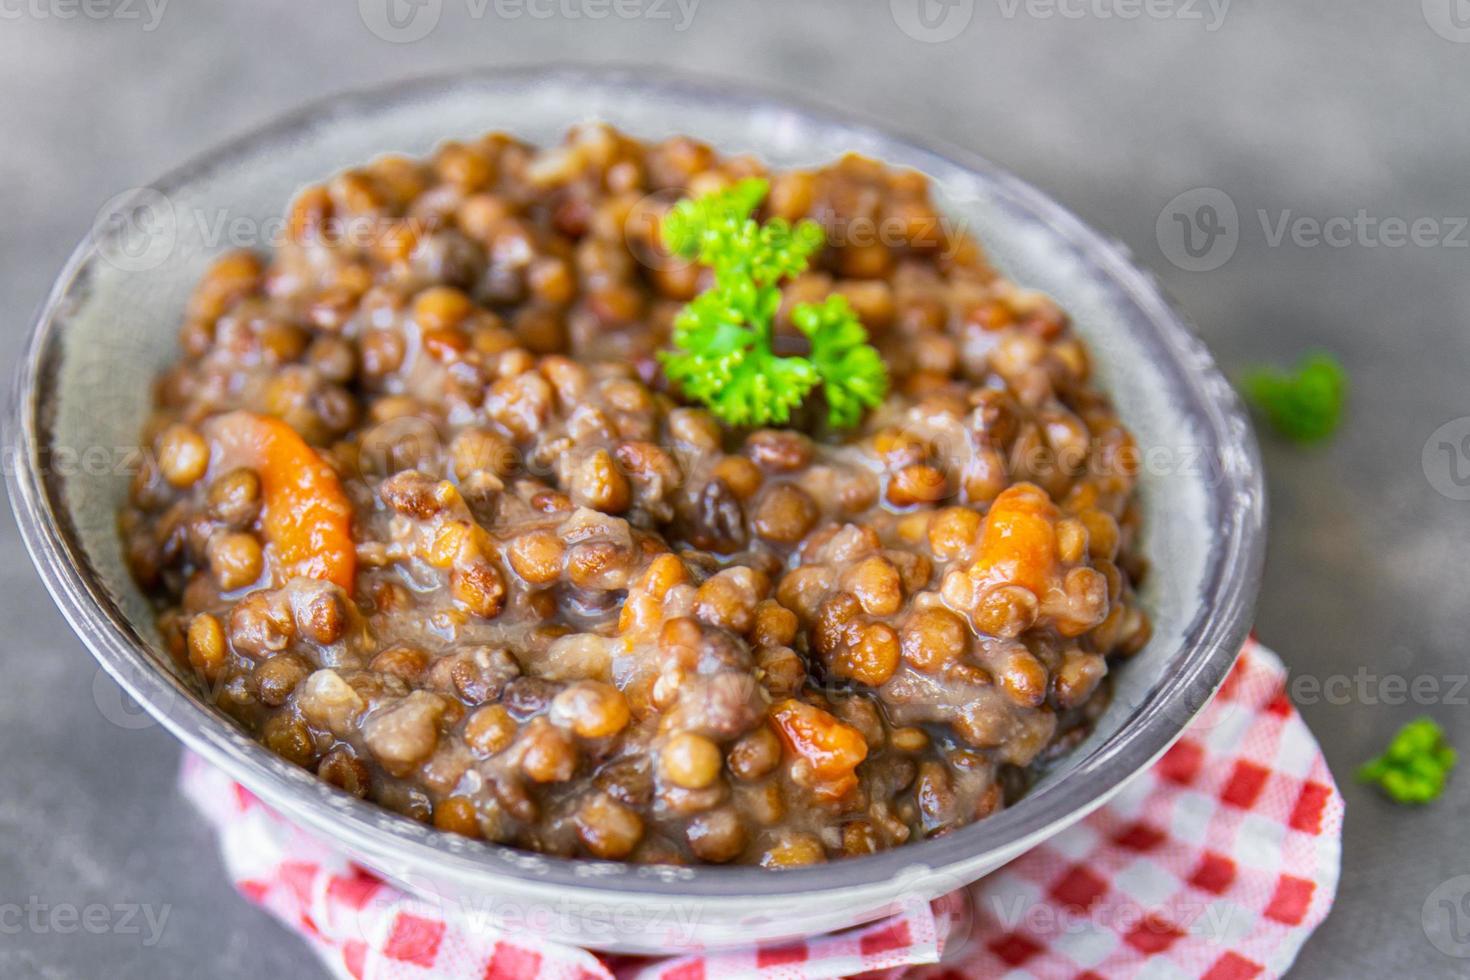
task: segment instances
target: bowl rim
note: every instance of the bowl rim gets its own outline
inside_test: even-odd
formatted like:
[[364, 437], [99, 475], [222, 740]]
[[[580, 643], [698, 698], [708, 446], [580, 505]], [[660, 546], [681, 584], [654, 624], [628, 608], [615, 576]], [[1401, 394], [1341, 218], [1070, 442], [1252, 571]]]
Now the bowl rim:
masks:
[[1028, 795], [1023, 803], [949, 834], [871, 855], [773, 874], [756, 866], [674, 868], [548, 856], [430, 831], [416, 822], [342, 793], [269, 752], [198, 701], [180, 679], [154, 661], [145, 643], [93, 574], [67, 520], [58, 489], [39, 464], [49, 437], [45, 391], [57, 362], [66, 298], [86, 279], [100, 242], [96, 224], [77, 245], [36, 313], [17, 369], [6, 420], [7, 441], [20, 458], [6, 473], [13, 509], [24, 543], [52, 598], [98, 662], [130, 695], [183, 743], [275, 806], [361, 852], [383, 854], [454, 877], [496, 875], [570, 892], [687, 898], [713, 902], [876, 886], [918, 869], [938, 870], [985, 856], [1015, 853], [1087, 813], [1166, 751], [1223, 682], [1248, 634], [1265, 554], [1265, 495], [1258, 446], [1240, 401], [1153, 275], [1134, 263], [1125, 246], [1097, 232], [1047, 195], [975, 153], [932, 139], [915, 137], [862, 115], [742, 82], [657, 68], [562, 63], [523, 67], [479, 68], [408, 78], [325, 96], [216, 146], [147, 185], [165, 195], [239, 159], [305, 136], [320, 123], [443, 95], [467, 86], [507, 88], [560, 83], [697, 99], [743, 111], [763, 108], [855, 132], [923, 159], [975, 175], [1006, 202], [1030, 213], [1102, 272], [1145, 316], [1150, 329], [1140, 337], [1175, 377], [1201, 439], [1218, 450], [1229, 446], [1232, 462], [1211, 492], [1211, 518], [1221, 530], [1205, 571], [1205, 599], [1184, 633], [1182, 669], [1161, 678], [1133, 716], [1061, 780]]

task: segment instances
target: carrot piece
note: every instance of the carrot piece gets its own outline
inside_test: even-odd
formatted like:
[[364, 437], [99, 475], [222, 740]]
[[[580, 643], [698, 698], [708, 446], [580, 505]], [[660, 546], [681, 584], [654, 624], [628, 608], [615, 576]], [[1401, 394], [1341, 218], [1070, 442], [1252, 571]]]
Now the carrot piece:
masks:
[[1006, 582], [1024, 586], [1040, 598], [1044, 598], [1055, 576], [1056, 564], [1056, 544], [1055, 523], [1058, 513], [1046, 492], [1031, 484], [1023, 483], [1008, 488], [995, 498], [986, 516], [980, 539], [977, 560], [969, 573], [978, 581]]
[[769, 710], [783, 744], [809, 767], [809, 779], [796, 778], [808, 786], [819, 796], [830, 799], [840, 798], [857, 785], [855, 769], [866, 758], [868, 747], [861, 733], [821, 708], [790, 699], [778, 703]]
[[291, 427], [281, 420], [238, 410], [211, 420], [204, 427], [211, 446], [211, 478], [243, 466], [254, 470], [260, 479], [262, 498], [262, 528], [278, 584], [296, 576], [331, 581], [352, 594], [355, 574], [355, 544], [351, 533], [352, 508], [333, 469]]

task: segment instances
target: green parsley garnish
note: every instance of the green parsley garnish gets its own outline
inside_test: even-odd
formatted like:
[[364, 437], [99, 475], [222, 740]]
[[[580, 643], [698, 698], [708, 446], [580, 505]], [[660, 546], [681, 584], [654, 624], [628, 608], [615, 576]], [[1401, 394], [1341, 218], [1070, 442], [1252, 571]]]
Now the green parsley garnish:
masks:
[[819, 384], [827, 402], [829, 425], [840, 428], [857, 424], [864, 411], [880, 404], [887, 389], [887, 370], [857, 316], [843, 296], [834, 293], [821, 303], [801, 303], [792, 308], [791, 321], [810, 342], [810, 357], [776, 355], [773, 349], [774, 322], [781, 303], [780, 281], [800, 274], [826, 240], [821, 226], [807, 219], [794, 224], [778, 217], [761, 224], [751, 216], [769, 191], [767, 180], [751, 178], [719, 192], [679, 202], [665, 218], [662, 231], [666, 246], [674, 253], [713, 268], [715, 283], [681, 310], [673, 324], [672, 349], [659, 353], [666, 375], [690, 398], [704, 403], [719, 419], [732, 426], [783, 424]]
[[1433, 801], [1442, 794], [1447, 778], [1457, 762], [1457, 752], [1446, 743], [1443, 730], [1433, 719], [1425, 717], [1406, 724], [1395, 736], [1382, 756], [1365, 763], [1356, 774], [1361, 782], [1378, 784], [1394, 801], [1406, 804], [1421, 804]]
[[1298, 442], [1307, 443], [1319, 441], [1331, 435], [1340, 425], [1348, 389], [1346, 372], [1334, 356], [1324, 352], [1314, 352], [1304, 357], [1293, 372], [1267, 367], [1254, 369], [1244, 377], [1242, 386], [1247, 399], [1280, 433]]

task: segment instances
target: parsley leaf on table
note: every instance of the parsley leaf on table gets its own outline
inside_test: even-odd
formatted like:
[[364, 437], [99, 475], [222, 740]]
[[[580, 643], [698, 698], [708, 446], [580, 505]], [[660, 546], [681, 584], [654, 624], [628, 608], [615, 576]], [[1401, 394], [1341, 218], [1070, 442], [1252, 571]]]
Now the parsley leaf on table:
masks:
[[1282, 435], [1301, 443], [1318, 442], [1333, 434], [1340, 427], [1348, 389], [1347, 374], [1334, 355], [1316, 351], [1304, 357], [1295, 369], [1290, 371], [1267, 367], [1256, 368], [1243, 377], [1242, 388], [1247, 399]]
[[1434, 720], [1426, 717], [1410, 722], [1397, 733], [1382, 756], [1365, 763], [1356, 774], [1360, 781], [1379, 785], [1386, 794], [1399, 803], [1421, 804], [1433, 801], [1443, 793], [1447, 779], [1457, 761], [1457, 752], [1446, 743], [1443, 730]]

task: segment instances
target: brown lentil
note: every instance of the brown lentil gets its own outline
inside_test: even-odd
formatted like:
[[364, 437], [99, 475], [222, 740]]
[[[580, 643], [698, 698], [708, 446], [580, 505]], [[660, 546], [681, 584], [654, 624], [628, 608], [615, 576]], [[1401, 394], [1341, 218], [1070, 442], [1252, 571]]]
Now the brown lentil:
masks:
[[250, 585], [260, 578], [264, 557], [259, 541], [251, 534], [240, 532], [223, 534], [211, 540], [208, 548], [210, 566], [221, 589], [228, 591]]
[[186, 488], [198, 481], [205, 473], [209, 460], [209, 449], [203, 437], [192, 427], [180, 424], [175, 424], [166, 429], [159, 437], [157, 446], [158, 466], [165, 479], [175, 487]]
[[552, 702], [552, 713], [564, 719], [578, 736], [591, 739], [614, 736], [627, 725], [631, 716], [625, 697], [615, 686], [595, 681], [581, 681], [561, 691]]
[[578, 811], [576, 819], [579, 839], [593, 856], [609, 860], [620, 860], [628, 857], [639, 842], [644, 832], [643, 821], [634, 810], [605, 794], [598, 794], [586, 801]]
[[187, 632], [187, 648], [189, 662], [207, 684], [212, 686], [218, 678], [225, 661], [225, 639], [223, 630], [217, 618], [209, 613], [201, 613], [190, 621]]
[[494, 755], [510, 745], [516, 733], [517, 725], [503, 705], [493, 704], [478, 709], [469, 716], [464, 729], [464, 739], [471, 748], [485, 756]]
[[433, 823], [436, 828], [470, 837], [478, 837], [480, 833], [478, 816], [472, 801], [464, 797], [448, 797], [436, 804], [433, 810]]
[[800, 488], [791, 484], [779, 484], [764, 495], [757, 508], [752, 522], [755, 532], [766, 541], [776, 544], [794, 544], [800, 541], [816, 521], [818, 514], [816, 504], [808, 494]]
[[717, 746], [707, 738], [696, 734], [685, 732], [674, 736], [660, 750], [660, 763], [663, 774], [675, 785], [685, 789], [702, 789], [710, 785], [718, 777], [722, 763], [721, 755]]

